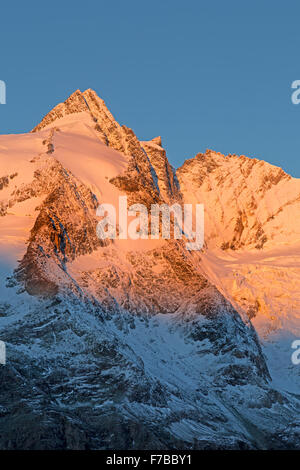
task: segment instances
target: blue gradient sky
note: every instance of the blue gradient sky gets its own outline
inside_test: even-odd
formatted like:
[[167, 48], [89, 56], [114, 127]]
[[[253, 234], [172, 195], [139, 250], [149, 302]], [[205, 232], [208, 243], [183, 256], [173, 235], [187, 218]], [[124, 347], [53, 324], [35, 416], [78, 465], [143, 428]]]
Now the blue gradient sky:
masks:
[[7, 105], [0, 105], [0, 134], [27, 132], [53, 107], [76, 89], [93, 88], [103, 98], [118, 121], [131, 127], [142, 141], [161, 134], [170, 161], [176, 166], [207, 148], [226, 153], [243, 154], [263, 159], [280, 166], [295, 176], [300, 176], [300, 105], [296, 106], [291, 104], [291, 82], [300, 78], [299, 54], [300, 48], [300, 3], [295, 1], [243, 1], [223, 0], [197, 1], [157, 0], [145, 1], [60, 1], [43, 2], [30, 0], [22, 3], [14, 1], [2, 3], [0, 35], [1, 53], [0, 79], [7, 82]]

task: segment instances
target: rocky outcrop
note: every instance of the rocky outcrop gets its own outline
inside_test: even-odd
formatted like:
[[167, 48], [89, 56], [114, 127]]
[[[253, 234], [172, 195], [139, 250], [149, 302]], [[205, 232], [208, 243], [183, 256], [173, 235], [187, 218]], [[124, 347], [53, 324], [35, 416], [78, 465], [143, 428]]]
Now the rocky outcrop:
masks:
[[141, 142], [144, 149], [147, 154], [154, 169], [157, 177], [157, 182], [161, 196], [165, 201], [170, 203], [181, 200], [181, 195], [179, 185], [176, 174], [175, 170], [170, 164], [167, 158], [165, 149], [162, 146], [161, 138], [157, 137], [147, 142]]
[[59, 104], [45, 116], [42, 120], [33, 130], [33, 132], [39, 131], [50, 125], [54, 122], [68, 115], [82, 112], [87, 111], [87, 105], [82, 94], [80, 90], [76, 90], [64, 103]]
[[[53, 160], [42, 171], [35, 175], [33, 187], [38, 188], [39, 193], [49, 191], [40, 207], [39, 212], [29, 238], [27, 250], [15, 274], [18, 280], [24, 282], [27, 292], [33, 295], [52, 295], [58, 292], [58, 284], [55, 280], [54, 266], [63, 270], [67, 261], [73, 260], [77, 256], [91, 252], [104, 244], [97, 238], [95, 228], [98, 222], [95, 215], [98, 204], [96, 196], [69, 172], [65, 170], [57, 160]], [[51, 181], [51, 185], [44, 185], [45, 181]]]

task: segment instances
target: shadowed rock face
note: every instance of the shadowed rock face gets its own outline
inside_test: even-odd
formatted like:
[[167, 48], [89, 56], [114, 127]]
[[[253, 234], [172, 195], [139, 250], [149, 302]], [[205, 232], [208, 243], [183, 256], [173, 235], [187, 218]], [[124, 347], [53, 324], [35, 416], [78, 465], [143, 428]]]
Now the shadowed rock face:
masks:
[[[14, 274], [6, 282], [12, 301], [0, 304], [0, 313], [6, 322], [0, 338], [7, 343], [8, 364], [0, 369], [0, 449], [238, 449], [299, 448], [299, 399], [274, 388], [256, 332], [248, 318], [243, 319], [208, 278], [200, 264], [202, 253], [187, 252], [183, 241], [165, 240], [154, 246], [151, 241], [142, 249], [125, 248], [115, 242], [100, 242], [96, 236], [96, 209], [101, 200], [91, 182], [60, 161], [54, 138], [58, 132], [64, 134], [64, 119], [71, 115], [89, 115], [88, 132], [97, 140], [127, 157], [125, 170], [106, 183], [114, 194], [127, 194], [130, 203], [184, 202], [188, 174], [192, 167], [190, 181], [202, 187], [212, 174], [221, 179], [220, 162], [215, 156], [196, 157], [195, 161], [185, 163], [177, 176], [169, 163], [159, 138], [140, 143], [133, 131], [117, 123], [96, 93], [89, 89], [83, 93], [77, 91], [64, 103], [53, 109], [34, 130], [31, 136], [43, 139], [43, 152], [33, 158], [39, 166], [31, 180], [13, 189], [4, 204], [12, 210], [22, 201], [41, 198], [24, 254]], [[246, 223], [241, 208], [232, 224], [233, 230], [228, 243], [242, 244]], [[278, 175], [265, 180], [266, 189], [289, 177]], [[240, 165], [245, 178], [251, 174], [251, 164]], [[80, 167], [84, 174], [85, 164]]]

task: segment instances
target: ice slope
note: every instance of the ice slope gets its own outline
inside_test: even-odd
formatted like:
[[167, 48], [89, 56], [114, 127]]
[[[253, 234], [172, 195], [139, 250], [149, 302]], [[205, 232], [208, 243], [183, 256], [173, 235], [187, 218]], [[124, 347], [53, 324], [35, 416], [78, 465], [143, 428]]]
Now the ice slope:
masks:
[[230, 253], [219, 250], [207, 252], [203, 255], [201, 262], [205, 271], [213, 282], [242, 314], [249, 316], [260, 337], [270, 371], [275, 384], [283, 389], [299, 394], [300, 378], [300, 368], [292, 363], [291, 357], [294, 350], [291, 346], [293, 341], [300, 338], [300, 246], [296, 244], [291, 247], [284, 247], [280, 246], [276, 249], [267, 249], [255, 252], [251, 251], [232, 252]]

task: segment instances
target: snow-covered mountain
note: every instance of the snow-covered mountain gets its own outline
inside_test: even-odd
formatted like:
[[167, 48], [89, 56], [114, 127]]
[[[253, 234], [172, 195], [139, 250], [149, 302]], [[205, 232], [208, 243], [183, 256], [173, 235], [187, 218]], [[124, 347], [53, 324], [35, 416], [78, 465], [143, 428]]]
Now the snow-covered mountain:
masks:
[[[117, 123], [102, 100], [91, 89], [82, 93], [78, 90], [63, 103], [54, 108], [30, 134], [0, 136], [0, 339], [7, 344], [7, 364], [0, 368], [0, 449], [103, 448], [182, 448], [190, 449], [217, 448], [298, 448], [300, 433], [299, 370], [291, 362], [290, 342], [299, 334], [299, 268], [300, 225], [296, 218], [300, 202], [300, 182], [265, 162], [236, 156], [223, 156], [210, 151], [187, 161], [177, 172], [169, 163], [160, 137], [141, 143], [131, 129]], [[101, 202], [117, 205], [119, 195], [127, 195], [129, 203], [205, 203], [205, 248], [200, 252], [188, 252], [182, 240], [99, 240], [96, 235], [96, 209]]]

